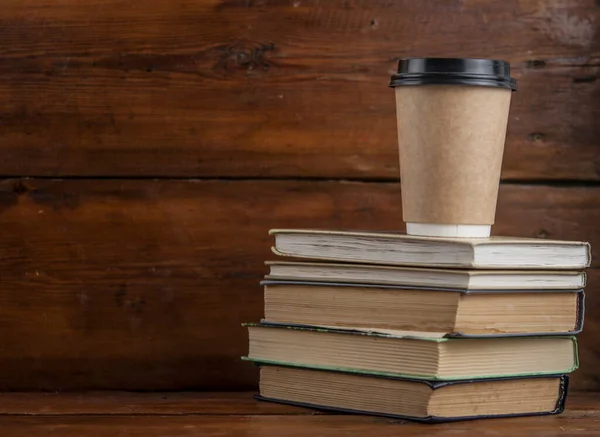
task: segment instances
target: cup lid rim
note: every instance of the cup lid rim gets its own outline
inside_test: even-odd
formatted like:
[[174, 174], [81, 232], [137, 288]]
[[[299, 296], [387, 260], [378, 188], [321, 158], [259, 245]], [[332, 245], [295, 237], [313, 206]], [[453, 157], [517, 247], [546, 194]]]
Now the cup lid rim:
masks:
[[510, 76], [510, 65], [507, 61], [481, 58], [461, 58], [419, 57], [417, 58], [403, 58], [398, 61], [398, 71], [391, 78], [390, 87], [406, 85], [447, 84], [472, 85], [487, 86], [505, 88], [517, 91], [516, 79]]

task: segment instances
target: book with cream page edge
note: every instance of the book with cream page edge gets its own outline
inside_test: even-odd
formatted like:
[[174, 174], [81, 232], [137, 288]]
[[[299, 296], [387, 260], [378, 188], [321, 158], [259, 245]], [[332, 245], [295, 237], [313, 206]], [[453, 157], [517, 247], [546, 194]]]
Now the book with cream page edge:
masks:
[[585, 271], [567, 270], [486, 270], [464, 269], [448, 269], [394, 266], [363, 264], [298, 261], [266, 261], [269, 272], [264, 279], [330, 282], [343, 282], [369, 284], [454, 288], [469, 290], [491, 290], [495, 289], [506, 290], [558, 290], [581, 289], [585, 287], [587, 278]]
[[370, 415], [432, 423], [475, 419], [560, 414], [564, 409], [569, 380], [568, 374], [531, 377], [503, 378], [479, 380], [431, 381], [358, 374], [282, 365], [259, 364], [260, 372], [259, 392], [255, 397], [261, 400], [331, 411]]
[[305, 325], [350, 326], [377, 329], [386, 329], [431, 332], [443, 332], [452, 337], [498, 337], [544, 335], [573, 335], [582, 331], [585, 312], [585, 294], [583, 290], [471, 290], [435, 287], [426, 288], [409, 286], [275, 280], [265, 280], [260, 282], [264, 289], [264, 321]]
[[434, 267], [486, 269], [563, 269], [570, 270], [588, 268], [591, 263], [591, 248], [588, 242], [494, 236], [487, 238], [447, 238], [414, 236], [398, 233], [360, 232], [308, 229], [273, 229], [268, 232], [275, 237], [275, 243], [272, 249], [275, 254], [282, 256], [322, 260], [377, 264]]

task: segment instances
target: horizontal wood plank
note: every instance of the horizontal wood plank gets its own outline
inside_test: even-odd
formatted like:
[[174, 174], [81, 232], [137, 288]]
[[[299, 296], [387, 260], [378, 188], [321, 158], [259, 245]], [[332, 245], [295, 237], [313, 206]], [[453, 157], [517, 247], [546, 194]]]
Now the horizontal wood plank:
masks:
[[374, 435], [382, 437], [397, 437], [400, 432], [403, 437], [420, 437], [431, 433], [437, 437], [527, 437], [596, 437], [598, 430], [598, 418], [561, 416], [543, 417], [530, 417], [510, 419], [496, 419], [448, 424], [432, 425], [392, 421], [378, 418], [346, 416], [317, 416], [269, 416], [251, 417], [229, 416], [187, 417], [61, 417], [0, 417], [0, 423], [4, 437], [29, 437], [33, 435], [42, 435], [46, 437], [216, 437], [230, 436], [293, 437], [357, 437], [365, 435]]
[[[0, 297], [0, 390], [60, 390], [115, 389], [134, 390], [253, 389], [258, 381], [255, 367], [239, 358], [247, 352], [247, 333], [240, 323], [258, 320], [262, 315], [263, 294], [258, 282], [266, 271], [263, 261], [272, 258], [268, 228], [301, 227], [402, 230], [399, 184], [392, 183], [260, 181], [8, 180], [0, 182], [0, 210], [3, 227], [0, 236], [0, 276], [3, 282]], [[495, 234], [588, 240], [593, 244], [596, 266], [600, 241], [600, 187], [557, 187], [506, 185], [501, 188]], [[588, 290], [588, 314], [585, 335], [581, 338], [582, 366], [572, 379], [575, 388], [600, 389], [598, 326], [600, 282], [597, 270], [591, 269]]]
[[300, 1], [186, 0], [147, 2], [142, 10], [127, 1], [107, 0], [92, 2], [24, 0], [6, 4], [0, 12], [3, 31], [0, 47], [0, 150], [5, 158], [0, 164], [0, 176], [173, 176], [294, 177], [397, 179], [398, 169], [393, 91], [386, 86], [399, 58], [407, 56], [481, 56], [507, 59], [512, 63], [520, 90], [513, 95], [503, 174], [504, 179], [551, 179], [600, 180], [600, 158], [597, 149], [600, 85], [600, 41], [595, 37], [600, 10], [594, 0], [463, 1], [453, 0]]
[[[190, 415], [206, 416], [217, 415], [232, 416], [251, 415], [255, 416], [274, 415], [297, 415], [314, 414], [335, 415], [342, 414], [329, 411], [298, 407], [271, 402], [258, 401], [254, 397], [255, 392], [170, 392], [148, 393], [115, 391], [103, 392], [93, 391], [91, 392], [61, 392], [57, 393], [23, 392], [0, 393], [0, 416], [76, 416], [94, 415], [117, 416], [167, 416]], [[567, 400], [567, 416], [574, 417], [585, 415], [589, 417], [600, 418], [600, 394], [595, 392], [570, 391]]]
[[[0, 426], [5, 437], [18, 437], [36, 435], [69, 437], [74, 436], [98, 437], [113, 436], [203, 436], [243, 435], [280, 436], [321, 436], [396, 435], [417, 436], [428, 430], [435, 431], [436, 436], [501, 436], [593, 436], [600, 417], [600, 398], [598, 394], [573, 393], [569, 398], [566, 412], [558, 416], [473, 421], [431, 426], [357, 415], [308, 414], [316, 410], [279, 406], [275, 404], [252, 401], [249, 393], [229, 393], [223, 409], [217, 405], [224, 399], [224, 394], [168, 393], [169, 402], [157, 400], [157, 394], [101, 393], [43, 395], [18, 393], [0, 395]], [[233, 405], [245, 405], [256, 404], [250, 413], [245, 407], [237, 411]], [[272, 414], [277, 406], [285, 410], [282, 415]], [[275, 406], [271, 410], [263, 406]]]
[[[290, 56], [304, 55], [308, 47], [327, 62], [338, 65], [337, 55], [343, 55], [350, 64], [356, 56], [371, 56], [376, 46], [381, 51], [451, 52], [454, 56], [469, 51], [484, 51], [491, 57], [503, 57], [509, 54], [522, 60], [531, 59], [533, 54], [541, 60], [553, 56], [571, 58], [600, 49], [593, 27], [599, 14], [595, 0], [548, 1], [536, 0], [474, 0], [467, 2], [457, 0], [389, 1], [381, 0], [302, 0], [298, 3], [285, 0], [206, 0], [202, 1], [182, 0], [167, 3], [151, 0], [142, 11], [134, 4], [117, 0], [99, 0], [93, 3], [59, 0], [49, 4], [41, 0], [24, 0], [7, 3], [0, 15], [7, 27], [3, 41], [2, 56], [16, 58], [24, 53], [66, 55], [70, 52], [98, 54], [113, 53], [153, 53], [196, 54], [199, 47], [232, 40], [270, 40], [283, 34], [286, 51]], [[410, 47], [402, 46], [401, 41], [410, 42]], [[28, 31], [18, 33], [16, 26]]]
[[[260, 402], [254, 399], [254, 392], [166, 392], [142, 393], [112, 391], [108, 392], [68, 392], [58, 393], [26, 392], [12, 393], [0, 392], [0, 416], [11, 415], [39, 416], [84, 415], [134, 415], [138, 416], [149, 415], [169, 416], [200, 415], [290, 415], [315, 414], [315, 410], [270, 402]], [[583, 393], [576, 396], [577, 404], [589, 405], [590, 396]]]
[[[110, 414], [95, 413], [96, 408], [89, 410], [88, 405], [105, 405], [104, 394], [88, 394], [75, 399], [69, 395], [51, 396], [56, 400], [60, 398], [64, 404], [59, 408], [64, 414], [46, 415], [45, 409], [53, 410], [53, 400], [49, 400], [48, 405], [40, 414], [37, 409], [40, 394], [31, 395], [31, 413], [24, 416], [4, 413], [10, 394], [0, 400], [0, 426], [4, 437], [27, 437], [34, 435], [69, 437], [106, 437], [203, 436], [234, 436], [239, 435], [273, 437], [286, 437], [321, 436], [326, 437], [371, 435], [384, 436], [419, 436], [432, 432], [439, 437], [460, 435], [467, 437], [494, 436], [529, 437], [544, 437], [550, 435], [559, 437], [576, 436], [596, 436], [600, 417], [600, 397], [597, 393], [588, 395], [577, 393], [569, 396], [567, 409], [562, 415], [552, 416], [470, 421], [436, 425], [428, 425], [368, 416], [327, 414], [307, 415], [305, 409], [294, 409], [298, 414], [273, 415], [269, 413], [248, 415], [245, 411], [228, 410], [230, 414], [222, 414], [220, 409], [216, 414], [201, 409], [194, 413], [189, 413], [189, 399], [195, 395], [185, 395], [181, 400], [178, 394], [172, 394], [172, 404], [157, 403], [157, 408], [137, 405], [144, 395], [109, 395], [118, 405], [127, 404], [130, 398], [132, 406], [141, 407], [132, 415], [111, 414], [116, 410], [109, 407], [103, 410]], [[236, 395], [244, 405], [249, 394]], [[22, 402], [27, 395], [15, 395], [16, 402]], [[219, 393], [215, 398], [216, 403], [223, 396]], [[180, 405], [182, 414], [175, 413]], [[153, 399], [155, 395], [148, 395], [147, 399]]]

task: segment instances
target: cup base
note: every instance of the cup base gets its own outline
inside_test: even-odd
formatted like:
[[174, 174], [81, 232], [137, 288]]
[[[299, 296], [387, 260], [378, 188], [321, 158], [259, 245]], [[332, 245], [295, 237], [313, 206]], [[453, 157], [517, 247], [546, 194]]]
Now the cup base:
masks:
[[442, 237], [473, 238], [488, 238], [491, 234], [491, 225], [470, 225], [460, 224], [456, 225], [444, 224], [414, 223], [406, 223], [407, 235], [423, 236]]

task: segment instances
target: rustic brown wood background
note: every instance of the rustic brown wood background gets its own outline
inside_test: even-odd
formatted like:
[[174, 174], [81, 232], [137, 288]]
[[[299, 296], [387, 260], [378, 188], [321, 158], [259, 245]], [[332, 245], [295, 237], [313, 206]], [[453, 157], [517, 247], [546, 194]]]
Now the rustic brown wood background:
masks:
[[402, 229], [393, 92], [386, 86], [399, 58], [407, 56], [467, 56], [509, 59], [520, 87], [512, 103], [495, 234], [590, 240], [595, 258], [589, 277], [586, 326], [580, 338], [581, 368], [572, 377], [576, 389], [600, 389], [600, 95], [600, 2], [593, 0], [143, 0], [4, 0], [0, 9], [0, 218], [0, 390], [135, 389], [252, 389], [257, 383], [256, 369], [238, 358], [248, 350], [243, 321], [256, 321], [262, 316], [262, 290], [257, 283], [265, 272], [263, 261], [270, 258], [269, 227], [328, 227]]

